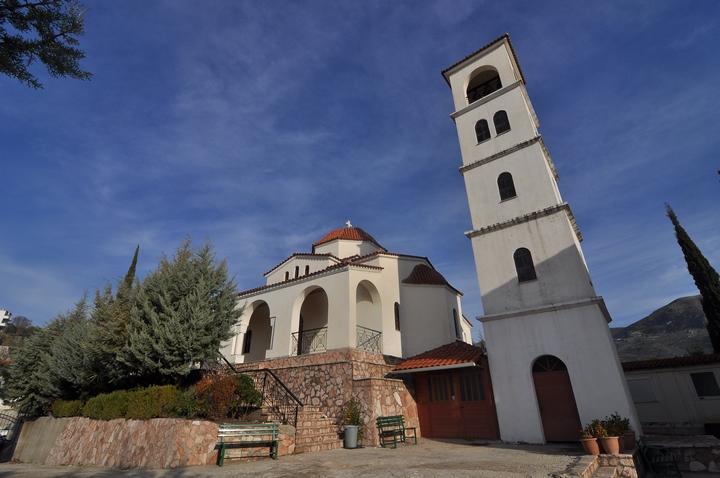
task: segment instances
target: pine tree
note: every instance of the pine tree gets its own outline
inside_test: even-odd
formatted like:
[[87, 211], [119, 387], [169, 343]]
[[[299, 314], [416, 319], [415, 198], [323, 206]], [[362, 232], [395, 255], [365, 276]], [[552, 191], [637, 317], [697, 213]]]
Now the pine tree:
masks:
[[195, 251], [191, 248], [191, 242], [187, 241], [180, 246], [172, 259], [163, 258], [157, 269], [146, 277], [136, 294], [129, 327], [129, 340], [123, 359], [127, 366], [132, 367], [145, 383], [170, 383], [178, 381], [201, 363], [217, 360], [220, 344], [231, 337], [231, 328], [241, 313], [236, 308], [236, 286], [228, 277], [225, 261], [216, 264], [212, 249], [208, 244]]
[[701, 295], [703, 310], [707, 321], [706, 325], [715, 354], [720, 352], [720, 278], [718, 274], [686, 232], [679, 222], [677, 217], [670, 206], [666, 205], [667, 214], [674, 226], [677, 240], [683, 252], [688, 268]]

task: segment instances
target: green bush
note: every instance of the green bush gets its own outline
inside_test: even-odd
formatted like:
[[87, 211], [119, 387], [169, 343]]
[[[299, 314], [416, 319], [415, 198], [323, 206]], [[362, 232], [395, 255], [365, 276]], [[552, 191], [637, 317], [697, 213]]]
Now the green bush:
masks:
[[128, 392], [128, 403], [126, 417], [132, 419], [146, 419], [162, 417], [170, 417], [177, 416], [182, 405], [183, 394], [178, 388], [172, 385], [167, 385], [163, 386], [153, 386]]
[[89, 399], [84, 406], [82, 412], [83, 416], [94, 419], [109, 420], [117, 418], [124, 418], [127, 413], [129, 397], [129, 393], [123, 390], [119, 390], [108, 394], [101, 394]]
[[207, 417], [208, 413], [207, 404], [205, 401], [199, 399], [194, 388], [192, 388], [182, 392], [178, 400], [175, 412], [178, 417], [189, 418], [202, 418]]
[[82, 416], [83, 402], [80, 400], [56, 400], [52, 406], [52, 415], [57, 418], [66, 417]]

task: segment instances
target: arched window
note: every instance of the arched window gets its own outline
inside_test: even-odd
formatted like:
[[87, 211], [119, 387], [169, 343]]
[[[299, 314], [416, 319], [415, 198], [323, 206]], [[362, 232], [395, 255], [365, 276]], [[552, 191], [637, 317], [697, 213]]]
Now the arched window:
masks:
[[521, 248], [516, 250], [513, 256], [519, 282], [531, 281], [537, 278], [531, 254], [529, 250], [525, 248]]
[[558, 371], [567, 371], [566, 365], [558, 358], [554, 356], [550, 355], [544, 355], [537, 358], [533, 365], [532, 370], [533, 373], [538, 373]]
[[461, 329], [459, 325], [457, 313], [456, 309], [453, 308], [452, 311], [453, 317], [453, 321], [455, 333], [456, 338], [460, 340], [461, 340], [462, 336]]
[[310, 266], [308, 265], [306, 265], [305, 270], [305, 275], [308, 275], [310, 272]]
[[488, 140], [491, 136], [488, 124], [486, 120], [482, 119], [476, 123], [475, 128], [476, 136], [478, 143]]
[[468, 104], [472, 103], [477, 100], [488, 95], [493, 92], [500, 89], [502, 86], [498, 72], [493, 68], [486, 68], [474, 75], [469, 83], [466, 91], [467, 95]]
[[493, 118], [496, 134], [500, 134], [510, 130], [511, 129], [509, 121], [507, 114], [504, 110], [500, 110], [494, 114]]
[[295, 269], [295, 276], [294, 276], [295, 278], [299, 277], [299, 266], [296, 266]]
[[285, 281], [289, 280], [290, 277], [289, 276], [290, 272], [288, 271], [286, 271], [285, 274]]
[[400, 307], [399, 303], [395, 302], [394, 307], [395, 328], [398, 331], [400, 331]]
[[245, 334], [244, 338], [243, 349], [242, 353], [244, 354], [248, 354], [250, 352], [252, 335], [252, 330], [248, 329]]
[[516, 197], [516, 192], [512, 175], [508, 172], [504, 172], [499, 175], [497, 180], [498, 188], [501, 200], [504, 200]]

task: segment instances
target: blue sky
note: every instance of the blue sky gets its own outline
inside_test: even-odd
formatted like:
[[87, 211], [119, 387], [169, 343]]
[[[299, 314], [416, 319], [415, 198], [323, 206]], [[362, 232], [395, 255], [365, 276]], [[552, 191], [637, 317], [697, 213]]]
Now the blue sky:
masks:
[[583, 246], [598, 293], [605, 297], [616, 326], [630, 323], [678, 296], [696, 293], [662, 206], [667, 200], [710, 260], [720, 267], [719, 169], [720, 125], [720, 4], [714, 1], [642, 2], [323, 1], [87, 2], [84, 66], [95, 75], [90, 82], [48, 78], [37, 68], [46, 89], [34, 91], [12, 79], [0, 76], [0, 175], [3, 185], [0, 207], [0, 306], [40, 323], [69, 308], [82, 294], [123, 276], [136, 243], [141, 245], [140, 272], [144, 274], [185, 238], [212, 241], [242, 290], [261, 284], [263, 272], [293, 251], [305, 250], [327, 230], [340, 226], [349, 218], [391, 250], [429, 256], [437, 268], [465, 294], [464, 309], [468, 318], [482, 313], [470, 244], [463, 234], [470, 226], [455, 128], [451, 120], [451, 95], [439, 71], [506, 31], [511, 34], [546, 141], [558, 169], [561, 192], [572, 206], [585, 238]]

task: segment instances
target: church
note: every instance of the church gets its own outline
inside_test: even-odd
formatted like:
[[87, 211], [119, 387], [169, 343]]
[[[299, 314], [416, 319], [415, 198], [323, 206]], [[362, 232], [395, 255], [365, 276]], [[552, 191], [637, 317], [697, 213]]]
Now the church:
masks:
[[[419, 427], [421, 436], [444, 438], [481, 438], [530, 443], [577, 441], [583, 425], [616, 412], [627, 418], [638, 436], [642, 432], [608, 325], [611, 319], [602, 297], [596, 294], [581, 246], [583, 238], [569, 204], [563, 200], [558, 185], [558, 174], [539, 129], [539, 120], [526, 89], [526, 81], [507, 33], [442, 71], [442, 76], [450, 88], [454, 109], [450, 116], [457, 129], [462, 160], [459, 170], [464, 179], [471, 219], [467, 238], [471, 241], [485, 315], [479, 319], [484, 329], [487, 350], [471, 345], [471, 323], [462, 315], [461, 295], [425, 257], [387, 251], [372, 235], [350, 223], [331, 231], [314, 243], [310, 252], [295, 252], [265, 273], [265, 285], [238, 293], [238, 306], [243, 309], [233, 337], [222, 349], [224, 357], [238, 369], [271, 368], [302, 401], [319, 408], [315, 411], [338, 425], [343, 403], [353, 396], [362, 398], [369, 444], [377, 444], [373, 422], [377, 416], [403, 414], [409, 425]], [[326, 439], [308, 430], [307, 443]], [[327, 447], [307, 450], [337, 448], [337, 437], [327, 439]]]

